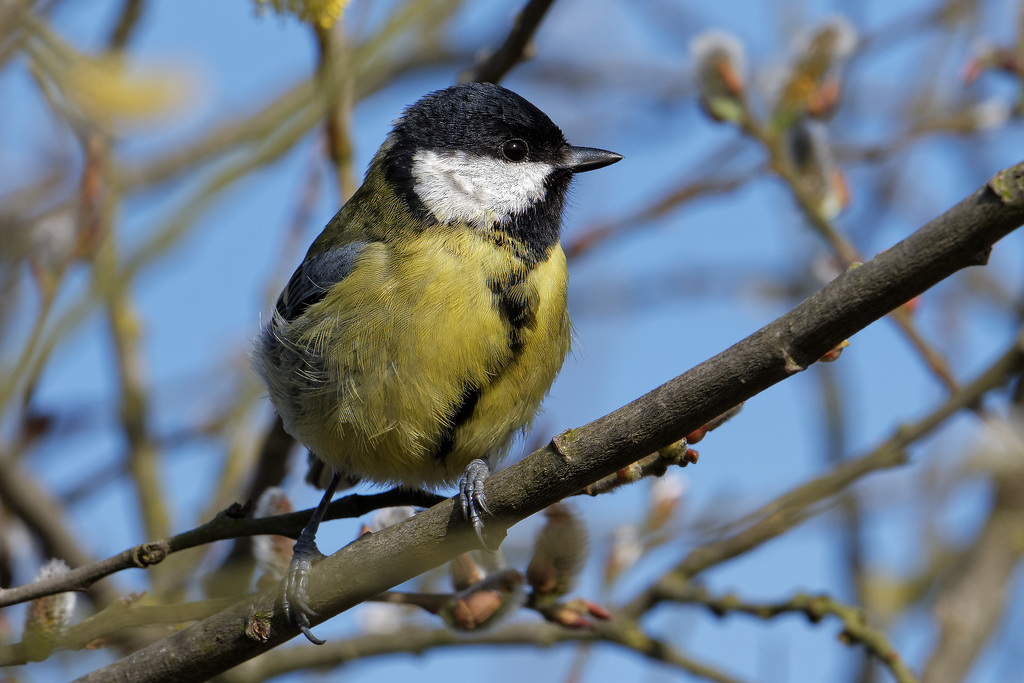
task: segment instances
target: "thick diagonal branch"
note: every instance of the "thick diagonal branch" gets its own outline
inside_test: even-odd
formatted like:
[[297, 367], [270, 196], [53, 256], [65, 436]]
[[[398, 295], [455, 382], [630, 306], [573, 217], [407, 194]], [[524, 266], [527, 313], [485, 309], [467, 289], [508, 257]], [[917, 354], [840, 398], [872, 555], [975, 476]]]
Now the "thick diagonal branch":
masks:
[[[488, 483], [488, 504], [496, 516], [487, 526], [493, 542], [508, 527], [593, 482], [682, 437], [723, 412], [807, 367], [843, 340], [962, 268], [985, 263], [992, 245], [1024, 222], [1024, 164], [1003, 172], [978, 191], [900, 243], [859, 267], [848, 271], [783, 316], [732, 347], [620, 409], [585, 426], [564, 433], [516, 465], [494, 476]], [[310, 578], [311, 607], [325, 620], [475, 546], [475, 536], [449, 500], [407, 521], [358, 540], [315, 566]], [[204, 680], [286, 641], [298, 634], [277, 606], [276, 591], [257, 594], [220, 613], [79, 680], [186, 681]], [[264, 633], [258, 640], [245, 634]], [[247, 628], [256, 619], [260, 628]]]

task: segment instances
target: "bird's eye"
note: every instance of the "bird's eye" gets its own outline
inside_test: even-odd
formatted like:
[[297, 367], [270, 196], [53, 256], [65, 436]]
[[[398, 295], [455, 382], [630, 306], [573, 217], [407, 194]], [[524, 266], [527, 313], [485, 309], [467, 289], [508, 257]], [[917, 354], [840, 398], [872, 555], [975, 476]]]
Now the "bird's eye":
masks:
[[529, 150], [526, 141], [516, 138], [505, 142], [502, 148], [502, 152], [506, 159], [515, 162], [524, 160], [527, 156]]

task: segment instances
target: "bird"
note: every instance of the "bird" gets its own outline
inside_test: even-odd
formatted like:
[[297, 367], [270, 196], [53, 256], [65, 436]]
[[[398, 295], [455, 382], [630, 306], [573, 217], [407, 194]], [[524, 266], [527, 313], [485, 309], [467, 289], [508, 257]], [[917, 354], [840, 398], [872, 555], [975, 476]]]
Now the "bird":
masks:
[[309, 449], [312, 461], [331, 474], [322, 499], [295, 544], [281, 600], [287, 616], [312, 643], [323, 643], [311, 631], [306, 581], [313, 561], [321, 556], [314, 537], [340, 481], [367, 481], [419, 491], [458, 484], [462, 510], [482, 541], [483, 514], [489, 514], [483, 488], [492, 463], [505, 454], [515, 434], [528, 428], [570, 350], [572, 329], [567, 308], [567, 264], [559, 240], [566, 197], [573, 175], [611, 165], [624, 157], [606, 150], [571, 145], [549, 117], [523, 97], [496, 84], [472, 82], [430, 92], [404, 110], [369, 165], [364, 181], [321, 232], [281, 293], [270, 319], [255, 342], [254, 364], [288, 433]]

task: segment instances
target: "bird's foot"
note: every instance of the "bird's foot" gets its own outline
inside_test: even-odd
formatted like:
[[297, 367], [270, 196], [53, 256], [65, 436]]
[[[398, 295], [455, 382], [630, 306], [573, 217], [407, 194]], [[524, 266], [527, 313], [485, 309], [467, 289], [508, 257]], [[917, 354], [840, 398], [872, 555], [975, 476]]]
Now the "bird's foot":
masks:
[[317, 547], [312, 537], [308, 537], [304, 531], [294, 545], [293, 554], [285, 579], [282, 601], [285, 614], [289, 621], [299, 628], [309, 641], [318, 646], [326, 642], [313, 635], [311, 629], [311, 618], [316, 617], [317, 613], [308, 604], [307, 588], [308, 578], [313, 562], [324, 557]]
[[492, 514], [487, 505], [484, 484], [490, 475], [489, 466], [481, 459], [475, 459], [469, 463], [459, 482], [459, 498], [465, 519], [470, 522], [480, 541], [485, 549], [491, 550], [484, 539], [483, 532], [484, 524], [480, 514]]

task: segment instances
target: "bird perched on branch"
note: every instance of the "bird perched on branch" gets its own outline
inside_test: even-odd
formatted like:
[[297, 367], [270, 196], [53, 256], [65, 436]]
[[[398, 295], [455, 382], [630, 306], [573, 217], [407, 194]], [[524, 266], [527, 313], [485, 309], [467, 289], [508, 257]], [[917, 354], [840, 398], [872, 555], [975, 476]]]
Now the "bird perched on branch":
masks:
[[468, 83], [433, 92], [406, 109], [373, 159], [363, 184], [327, 225], [289, 281], [257, 343], [254, 362], [288, 431], [332, 472], [321, 503], [296, 542], [283, 596], [286, 613], [312, 642], [321, 643], [311, 632], [305, 584], [312, 560], [319, 557], [314, 536], [342, 477], [418, 489], [459, 483], [461, 507], [479, 535], [487, 509], [483, 484], [490, 471], [486, 459], [501, 455], [516, 432], [528, 427], [570, 348], [571, 328], [566, 305], [567, 269], [559, 238], [565, 196], [574, 174], [607, 166], [623, 158], [613, 152], [569, 145], [558, 127], [539, 109], [515, 93], [490, 83]]

